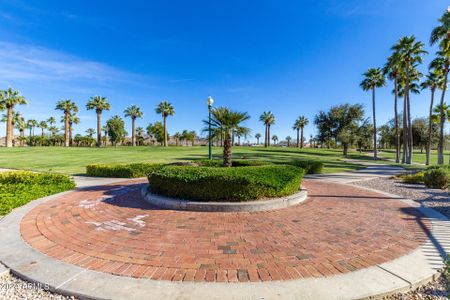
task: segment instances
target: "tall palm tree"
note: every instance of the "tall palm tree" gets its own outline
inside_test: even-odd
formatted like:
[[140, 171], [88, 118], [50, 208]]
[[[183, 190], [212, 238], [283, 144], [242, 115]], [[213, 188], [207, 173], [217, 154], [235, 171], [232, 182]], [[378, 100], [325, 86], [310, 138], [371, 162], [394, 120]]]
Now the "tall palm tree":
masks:
[[107, 97], [95, 96], [90, 98], [90, 99], [86, 105], [87, 110], [95, 110], [97, 117], [97, 147], [103, 146], [102, 145], [101, 115], [104, 110], [108, 111], [111, 109], [111, 105], [107, 102]]
[[248, 128], [241, 124], [251, 118], [246, 112], [240, 112], [231, 110], [225, 107], [219, 107], [211, 110], [211, 123], [208, 119], [203, 122], [207, 125], [207, 129], [210, 124], [212, 129], [213, 134], [222, 133], [224, 134], [223, 157], [223, 163], [224, 167], [231, 167], [232, 163], [232, 151], [231, 136], [233, 132], [243, 130], [249, 132]]
[[422, 82], [420, 86], [422, 90], [427, 89], [431, 90], [431, 99], [429, 109], [429, 113], [428, 136], [426, 150], [426, 165], [430, 165], [430, 156], [432, 140], [432, 119], [434, 100], [435, 93], [436, 89], [444, 87], [443, 86], [444, 77], [440, 70], [431, 70], [429, 74], [426, 76], [426, 80]]
[[257, 133], [256, 132], [255, 137], [257, 139], [257, 143], [259, 146], [259, 139], [261, 138], [261, 134], [259, 133]]
[[13, 113], [15, 106], [27, 104], [26, 99], [21, 95], [19, 91], [8, 88], [8, 90], [0, 91], [0, 106], [7, 110], [6, 133], [6, 147], [13, 147], [13, 140], [14, 128], [12, 123], [13, 121]]
[[56, 124], [56, 119], [54, 117], [50, 117], [45, 121], [47, 122], [49, 126], [54, 126], [52, 125]]
[[[12, 122], [11, 122], [13, 129], [17, 127], [16, 126], [23, 118], [20, 112], [16, 111], [13, 111], [12, 116]], [[7, 114], [3, 114], [2, 119], [1, 117], [1, 122], [5, 122], [6, 123], [8, 119], [8, 115]], [[13, 137], [13, 146], [15, 141], [14, 138], [14, 134]]]
[[161, 102], [160, 102], [156, 108], [156, 110], [155, 108], [156, 113], [161, 114], [163, 118], [164, 140], [164, 146], [167, 146], [167, 131], [166, 120], [168, 116], [172, 116], [176, 113], [175, 112], [173, 105], [169, 102], [165, 100]]
[[44, 137], [45, 129], [49, 128], [48, 127], [48, 125], [46, 121], [41, 121], [40, 123], [39, 121], [38, 127], [41, 128], [41, 135], [42, 139]]
[[265, 141], [264, 145], [265, 147], [269, 147], [270, 145], [270, 126], [274, 124], [275, 124], [275, 118], [274, 114], [270, 111], [266, 111], [262, 113], [260, 117], [260, 121], [264, 123], [265, 127]]
[[124, 110], [125, 117], [131, 117], [132, 123], [132, 145], [133, 147], [136, 146], [136, 137], [135, 122], [137, 118], [141, 118], [143, 117], [143, 113], [138, 106], [134, 105], [132, 105], [127, 108]]
[[400, 76], [401, 68], [399, 54], [395, 51], [394, 47], [390, 48], [394, 51], [387, 61], [384, 68], [384, 72], [388, 77], [392, 81], [394, 81], [394, 92], [393, 90], [394, 98], [394, 119], [395, 135], [396, 157], [396, 163], [400, 163], [400, 136], [398, 110], [398, 90], [399, 84], [398, 84]]
[[70, 146], [69, 133], [69, 121], [71, 114], [78, 112], [78, 108], [76, 104], [71, 100], [69, 99], [65, 99], [67, 100], [61, 100], [57, 102], [55, 109], [63, 111], [64, 115], [64, 121], [65, 125], [64, 126], [65, 136], [64, 143], [65, 147], [69, 147]]
[[373, 135], [374, 159], [377, 159], [377, 148], [376, 119], [375, 96], [375, 88], [383, 87], [386, 83], [384, 74], [381, 68], [371, 68], [363, 74], [364, 78], [360, 84], [361, 88], [365, 91], [372, 91], [372, 99], [373, 121], [374, 132]]
[[[297, 147], [303, 148], [303, 137], [304, 127], [308, 125], [309, 124], [309, 120], [305, 117], [303, 116], [299, 116], [301, 117], [298, 117], [294, 124], [293, 129], [297, 131]], [[300, 135], [298, 134], [301, 133]]]
[[407, 150], [406, 163], [410, 164], [412, 163], [413, 145], [413, 139], [411, 122], [410, 103], [410, 90], [412, 79], [418, 79], [418, 75], [417, 66], [423, 62], [423, 55], [427, 53], [424, 49], [424, 44], [416, 39], [414, 35], [402, 37], [396, 45], [394, 45], [393, 50], [398, 54], [398, 58], [401, 66], [403, 79], [404, 81], [402, 85], [405, 87], [404, 96], [404, 123], [406, 130], [404, 130], [404, 143], [408, 146], [403, 148]]

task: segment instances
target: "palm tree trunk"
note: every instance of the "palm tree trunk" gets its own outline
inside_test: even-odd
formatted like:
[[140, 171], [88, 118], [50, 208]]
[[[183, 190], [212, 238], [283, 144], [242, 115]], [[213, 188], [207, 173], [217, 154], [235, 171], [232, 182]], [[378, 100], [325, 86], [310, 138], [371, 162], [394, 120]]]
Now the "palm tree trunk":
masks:
[[429, 165], [430, 163], [430, 156], [432, 140], [432, 113], [434, 102], [435, 89], [433, 87], [431, 90], [431, 100], [429, 109], [428, 136], [426, 152], [426, 165]]
[[163, 116], [163, 120], [164, 136], [164, 147], [167, 147], [167, 136], [166, 121], [167, 117], [165, 116]]
[[101, 147], [102, 145], [102, 140], [101, 123], [101, 112], [97, 111], [97, 147]]
[[69, 146], [72, 147], [73, 145], [73, 123], [71, 122], [69, 122]]
[[[136, 142], [135, 133], [136, 135], [135, 128], [135, 118], [132, 118], [132, 146], [134, 147], [136, 146]], [[178, 142], [177, 143], [178, 145]]]
[[265, 124], [265, 138], [264, 147], [267, 147], [268, 145], [267, 141], [268, 139], [268, 129], [267, 131], [268, 126], [269, 125]]
[[402, 159], [402, 163], [403, 165], [406, 161], [407, 153], [407, 135], [406, 116], [406, 96], [404, 97], [403, 108], [403, 148]]
[[270, 147], [270, 142], [271, 144], [270, 139], [270, 124], [268, 124], [268, 147]]
[[223, 163], [224, 167], [230, 167], [232, 166], [232, 162], [231, 157], [232, 156], [231, 147], [232, 147], [230, 133], [226, 133], [225, 135], [223, 153]]
[[377, 159], [377, 134], [376, 119], [376, 115], [375, 96], [375, 87], [373, 87], [372, 90], [372, 98], [373, 116], [373, 127], [374, 125], [373, 140], [374, 158], [376, 161]]
[[297, 145], [296, 145], [298, 149], [300, 146], [300, 140], [299, 133], [300, 129], [298, 127], [297, 130]]
[[67, 112], [65, 112], [65, 147], [69, 147], [69, 113]]
[[7, 107], [7, 116], [6, 141], [6, 147], [12, 147], [13, 133], [12, 123], [13, 111], [13, 107], [11, 106], [12, 107]]
[[408, 119], [408, 133], [409, 151], [408, 159], [407, 163], [409, 164], [412, 164], [413, 152], [413, 141], [412, 126], [411, 122], [410, 103], [410, 96], [409, 91], [408, 89], [407, 97], [407, 101]]
[[445, 123], [444, 104], [445, 94], [447, 85], [449, 66], [450, 65], [446, 64], [444, 72], [445, 76], [444, 81], [441, 98], [440, 101], [440, 131], [438, 149], [438, 164], [440, 165], [444, 164], [444, 127]]
[[396, 147], [396, 163], [399, 163], [400, 161], [400, 137], [399, 133], [398, 114], [398, 80], [396, 76], [395, 79], [395, 89], [394, 93], [395, 93], [394, 98], [394, 102], [395, 122], [395, 129]]
[[300, 144], [300, 148], [303, 148], [303, 134], [304, 130], [303, 132], [304, 128], [302, 127], [301, 126], [301, 131]]
[[25, 134], [23, 129], [20, 129], [20, 138], [21, 136], [20, 146], [23, 147], [24, 145], [23, 140], [24, 142], [24, 134]]

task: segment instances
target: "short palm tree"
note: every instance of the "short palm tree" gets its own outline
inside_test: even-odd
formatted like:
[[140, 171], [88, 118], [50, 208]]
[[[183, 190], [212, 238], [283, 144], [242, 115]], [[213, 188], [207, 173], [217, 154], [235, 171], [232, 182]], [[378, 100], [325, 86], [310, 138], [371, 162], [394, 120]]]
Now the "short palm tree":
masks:
[[286, 139], [288, 148], [289, 146], [290, 148], [290, 143], [292, 139], [290, 136], [287, 136]]
[[275, 124], [275, 118], [274, 114], [270, 111], [266, 111], [262, 113], [260, 117], [260, 121], [264, 123], [265, 127], [265, 141], [264, 145], [265, 147], [269, 147], [270, 145], [270, 126], [274, 124]]
[[370, 68], [367, 72], [363, 74], [364, 78], [360, 85], [364, 91], [372, 91], [372, 99], [373, 121], [374, 132], [373, 135], [374, 159], [377, 159], [377, 146], [376, 125], [376, 121], [375, 98], [375, 89], [383, 86], [386, 84], [384, 75], [383, 71], [379, 68]]
[[14, 128], [12, 123], [13, 121], [13, 113], [15, 106], [27, 104], [26, 99], [21, 95], [19, 91], [10, 88], [4, 91], [0, 91], [0, 108], [3, 108], [7, 110], [6, 131], [6, 147], [13, 147], [13, 140]]
[[136, 146], [136, 137], [135, 122], [137, 118], [141, 118], [143, 117], [143, 113], [140, 108], [136, 105], [132, 105], [127, 108], [124, 110], [125, 117], [131, 117], [132, 123], [132, 145], [133, 147]]
[[73, 144], [73, 124], [79, 124], [80, 122], [80, 118], [75, 115], [77, 114], [73, 113], [69, 116], [69, 145], [72, 146]]
[[175, 140], [176, 144], [177, 147], [179, 144], [179, 142], [182, 136], [180, 132], [176, 132], [173, 136]]
[[92, 128], [88, 128], [86, 131], [86, 135], [87, 134], [89, 138], [92, 138], [96, 131], [94, 131], [96, 130]]
[[15, 124], [15, 126], [19, 131], [20, 140], [19, 138], [20, 144], [20, 146], [24, 146], [24, 141], [26, 140], [25, 135], [25, 130], [27, 126], [26, 125], [25, 119], [21, 116], [20, 116]]
[[300, 116], [295, 122], [293, 128], [293, 129], [297, 131], [297, 147], [303, 148], [303, 143], [304, 137], [303, 139], [304, 127], [307, 126], [309, 124], [309, 120], [305, 117], [304, 116]]
[[255, 137], [257, 139], [257, 143], [259, 146], [259, 139], [261, 138], [261, 134], [259, 133], [257, 133], [256, 132]]
[[51, 126], [55, 124], [56, 124], [56, 119], [54, 117], [50, 117], [45, 121], [47, 122], [49, 126]]
[[422, 82], [420, 86], [422, 90], [427, 89], [431, 90], [431, 98], [429, 110], [429, 115], [428, 134], [426, 154], [426, 165], [430, 165], [430, 156], [432, 140], [432, 120], [433, 110], [435, 91], [439, 88], [443, 88], [444, 78], [440, 70], [433, 70], [426, 76], [426, 80]]
[[64, 115], [64, 121], [65, 125], [64, 126], [65, 136], [64, 143], [65, 147], [69, 147], [70, 146], [69, 133], [69, 122], [70, 116], [74, 113], [78, 112], [78, 108], [76, 104], [71, 100], [69, 99], [65, 99], [67, 100], [61, 100], [57, 102], [55, 109], [63, 111]]
[[95, 96], [90, 98], [90, 99], [86, 105], [87, 110], [95, 110], [97, 117], [97, 147], [100, 147], [102, 144], [101, 115], [104, 110], [108, 111], [111, 109], [111, 105], [107, 102], [107, 97]]
[[279, 139], [278, 139], [277, 135], [273, 135], [272, 138], [272, 139], [274, 143], [274, 145], [276, 145]]
[[175, 112], [173, 105], [169, 102], [165, 100], [159, 103], [155, 110], [156, 112], [157, 113], [162, 115], [163, 119], [164, 138], [164, 142], [163, 145], [167, 147], [167, 138], [168, 134], [167, 133], [167, 129], [166, 120], [168, 116], [172, 116], [176, 113]]
[[56, 136], [54, 135], [58, 134], [59, 130], [59, 128], [55, 126], [50, 126], [49, 129], [50, 133], [51, 131], [52, 136]]
[[38, 127], [41, 128], [41, 137], [43, 138], [45, 133], [45, 129], [49, 128], [48, 127], [48, 125], [46, 121], [41, 121], [40, 123], [39, 121]]
[[[224, 135], [223, 154], [223, 165], [226, 167], [231, 167], [232, 163], [232, 148], [231, 137], [234, 131], [245, 131], [249, 132], [249, 129], [241, 124], [251, 118], [246, 112], [240, 112], [231, 110], [225, 107], [219, 107], [211, 110], [211, 126], [213, 134], [219, 133]], [[209, 125], [209, 121], [205, 119], [204, 123]]]
[[32, 139], [34, 136], [34, 128], [37, 127], [38, 123], [37, 121], [33, 119], [29, 119], [26, 124], [28, 129], [29, 129], [29, 133], [30, 147], [32, 144]]

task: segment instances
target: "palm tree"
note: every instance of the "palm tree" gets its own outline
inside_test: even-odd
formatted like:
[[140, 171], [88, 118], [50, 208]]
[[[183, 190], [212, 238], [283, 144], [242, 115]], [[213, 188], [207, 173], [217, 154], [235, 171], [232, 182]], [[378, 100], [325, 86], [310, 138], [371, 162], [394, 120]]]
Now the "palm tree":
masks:
[[104, 110], [109, 111], [111, 108], [110, 104], [107, 101], [106, 97], [96, 96], [92, 97], [91, 97], [86, 106], [87, 110], [95, 110], [97, 117], [97, 147], [100, 147], [102, 144], [102, 140], [101, 121], [101, 115]]
[[64, 115], [64, 121], [65, 125], [64, 126], [65, 136], [64, 143], [65, 147], [69, 147], [70, 146], [69, 133], [69, 121], [71, 114], [78, 112], [78, 108], [76, 104], [71, 100], [69, 99], [65, 99], [67, 100], [61, 100], [57, 102], [55, 109], [63, 111]]
[[364, 91], [372, 91], [372, 100], [373, 120], [374, 134], [373, 132], [374, 155], [374, 159], [377, 159], [377, 146], [376, 125], [376, 121], [375, 98], [375, 89], [381, 87], [385, 85], [385, 77], [382, 70], [379, 68], [370, 68], [367, 72], [363, 74], [364, 78], [360, 85]]
[[420, 73], [416, 69], [419, 64], [423, 62], [422, 56], [427, 53], [423, 48], [425, 44], [417, 41], [414, 35], [410, 36], [402, 37], [396, 45], [394, 45], [393, 50], [397, 53], [401, 69], [402, 80], [401, 84], [405, 87], [404, 96], [404, 116], [403, 121], [405, 130], [403, 135], [404, 139], [404, 145], [405, 163], [412, 164], [413, 144], [413, 139], [411, 122], [410, 103], [410, 92], [411, 82], [420, 77]]
[[79, 124], [80, 122], [80, 118], [75, 115], [77, 114], [73, 113], [69, 115], [69, 145], [72, 146], [73, 144], [73, 124]]
[[[16, 111], [13, 111], [12, 116], [12, 120], [11, 125], [12, 123], [13, 129], [14, 129], [18, 123], [22, 120], [23, 120], [23, 118], [20, 112]], [[6, 123], [8, 119], [8, 115], [7, 114], [3, 114], [1, 121]], [[13, 146], [15, 140], [13, 134]]]
[[49, 129], [50, 133], [51, 131], [52, 136], [54, 136], [59, 132], [59, 128], [55, 126], [50, 126]]
[[20, 116], [15, 124], [16, 127], [19, 131], [20, 140], [19, 138], [20, 144], [20, 146], [23, 146], [24, 144], [24, 140], [26, 140], [25, 136], [25, 130], [27, 126], [26, 125], [25, 119], [21, 116]]
[[145, 131], [143, 127], [137, 127], [136, 130], [137, 137], [141, 138], [140, 139], [139, 143], [137, 144], [141, 145], [142, 142], [143, 144], [143, 136]]
[[290, 143], [292, 139], [290, 136], [287, 136], [286, 139], [288, 148], [290, 145]]
[[40, 123], [39, 121], [38, 127], [41, 128], [41, 135], [42, 139], [44, 137], [45, 129], [49, 128], [48, 127], [48, 125], [46, 121], [41, 121]]
[[444, 77], [440, 71], [435, 69], [431, 71], [426, 77], [426, 81], [422, 82], [420, 86], [422, 90], [426, 89], [430, 89], [431, 93], [431, 98], [429, 110], [429, 114], [428, 135], [426, 153], [426, 165], [430, 165], [430, 156], [432, 140], [432, 119], [434, 100], [435, 92], [437, 88], [443, 88]]
[[259, 133], [257, 133], [256, 132], [255, 137], [257, 139], [257, 143], [259, 146], [259, 139], [261, 138], [261, 134]]
[[265, 141], [264, 145], [265, 147], [269, 147], [270, 145], [270, 126], [274, 124], [275, 124], [275, 118], [274, 114], [270, 111], [264, 111], [260, 117], [260, 121], [264, 123], [265, 127]]
[[175, 113], [174, 106], [173, 108], [172, 104], [167, 101], [161, 101], [156, 108], [156, 113], [161, 114], [163, 118], [164, 139], [164, 146], [167, 146], [167, 131], [166, 120], [168, 116], [173, 116]]
[[225, 107], [219, 107], [211, 110], [211, 124], [208, 119], [203, 122], [207, 125], [207, 129], [210, 124], [212, 129], [213, 134], [223, 133], [224, 137], [223, 162], [224, 167], [231, 167], [232, 163], [232, 151], [231, 136], [233, 132], [243, 130], [248, 132], [250, 130], [241, 124], [251, 118], [246, 112], [240, 112], [231, 110]]
[[29, 132], [29, 143], [31, 147], [32, 145], [32, 139], [34, 136], [34, 129], [38, 124], [38, 122], [37, 121], [33, 119], [29, 119], [26, 124], [30, 131]]
[[55, 124], [56, 124], [56, 119], [53, 117], [49, 117], [47, 120], [48, 125], [51, 126]]
[[141, 118], [143, 117], [143, 113], [138, 106], [134, 105], [132, 105], [127, 108], [124, 110], [125, 117], [131, 117], [132, 123], [132, 146], [136, 146], [136, 137], [135, 122], [137, 118]]
[[273, 142], [274, 140], [274, 145], [278, 144], [277, 143], [278, 139], [277, 135], [273, 135], [272, 138]]
[[96, 131], [94, 131], [96, 130], [92, 128], [88, 128], [86, 131], [86, 134], [90, 137], [88, 138], [92, 138]]
[[173, 136], [175, 140], [176, 144], [177, 147], [179, 144], [179, 142], [182, 136], [181, 133], [177, 132], [173, 135]]
[[22, 105], [27, 104], [26, 99], [22, 96], [21, 96], [19, 91], [10, 88], [4, 91], [0, 91], [0, 108], [3, 108], [7, 110], [6, 138], [6, 147], [12, 147], [13, 143], [14, 128], [12, 123], [13, 121], [13, 112], [16, 105]]
[[[300, 116], [295, 122], [293, 128], [293, 129], [297, 131], [297, 147], [303, 148], [303, 140], [304, 127], [308, 125], [309, 124], [309, 120], [303, 116]], [[299, 132], [301, 132], [300, 136], [299, 137]]]
[[398, 113], [398, 91], [400, 74], [401, 70], [400, 61], [398, 53], [394, 49], [392, 46], [393, 54], [389, 58], [384, 68], [384, 72], [390, 80], [394, 81], [394, 119], [395, 135], [396, 157], [396, 163], [400, 163], [400, 133], [398, 121], [399, 120]]

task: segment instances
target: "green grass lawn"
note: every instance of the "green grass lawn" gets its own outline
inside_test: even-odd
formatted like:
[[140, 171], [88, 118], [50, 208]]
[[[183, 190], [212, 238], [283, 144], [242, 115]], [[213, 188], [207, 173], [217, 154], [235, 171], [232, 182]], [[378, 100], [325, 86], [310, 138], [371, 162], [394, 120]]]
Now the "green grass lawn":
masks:
[[[413, 161], [414, 163], [425, 164], [426, 158], [425, 150], [424, 149], [423, 153], [419, 150], [414, 150], [413, 155]], [[395, 161], [395, 149], [382, 149], [379, 155], [384, 158], [394, 159]], [[432, 165], [437, 164], [437, 151], [433, 150], [432, 151], [430, 157], [430, 162]], [[450, 155], [450, 151], [444, 151], [445, 155], [444, 160], [445, 164], [448, 164]]]
[[[142, 147], [94, 148], [73, 148], [51, 147], [0, 148], [0, 168], [10, 168], [69, 174], [84, 174], [86, 165], [98, 163], [123, 163], [146, 162], [166, 163], [180, 161], [186, 161], [196, 159], [206, 159], [208, 148], [199, 146], [193, 147], [158, 147], [140, 146]], [[280, 148], [274, 147], [266, 149], [261, 147], [233, 147], [233, 158], [263, 159], [271, 161], [286, 161], [300, 158], [321, 160], [325, 164], [324, 173], [331, 173], [354, 170], [364, 167], [357, 163], [345, 162], [341, 150]], [[369, 157], [353, 152], [348, 156], [355, 159], [370, 160]], [[213, 148], [214, 158], [221, 158], [221, 148]]]

